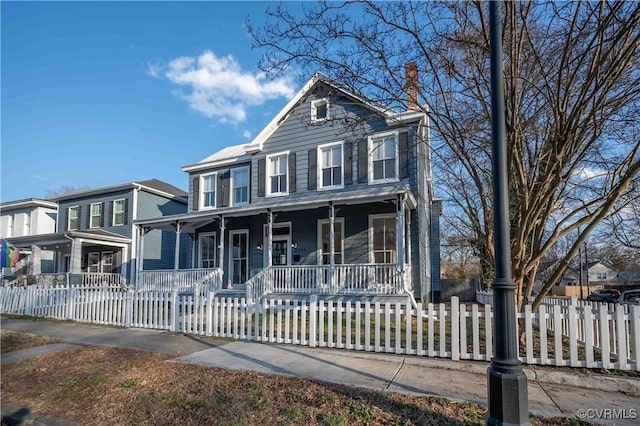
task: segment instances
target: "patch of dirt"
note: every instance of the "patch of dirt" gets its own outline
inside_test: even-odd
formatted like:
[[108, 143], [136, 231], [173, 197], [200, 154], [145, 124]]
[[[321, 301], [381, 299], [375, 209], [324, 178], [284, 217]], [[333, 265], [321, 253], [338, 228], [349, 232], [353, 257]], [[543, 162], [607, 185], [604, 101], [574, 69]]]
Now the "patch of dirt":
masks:
[[[50, 416], [87, 425], [145, 424], [156, 425], [197, 424], [252, 425], [429, 425], [436, 424], [459, 425], [484, 425], [485, 407], [472, 403], [458, 403], [442, 398], [379, 392], [282, 376], [181, 364], [167, 362], [168, 355], [113, 348], [86, 347], [73, 352], [48, 354], [12, 365], [2, 371], [1, 396], [9, 404], [26, 408], [41, 415]], [[568, 419], [547, 419], [531, 418], [532, 425], [574, 425], [589, 424]]]
[[57, 340], [46, 337], [25, 333], [18, 333], [6, 330], [0, 330], [0, 353], [5, 353], [13, 351], [21, 350], [58, 342]]

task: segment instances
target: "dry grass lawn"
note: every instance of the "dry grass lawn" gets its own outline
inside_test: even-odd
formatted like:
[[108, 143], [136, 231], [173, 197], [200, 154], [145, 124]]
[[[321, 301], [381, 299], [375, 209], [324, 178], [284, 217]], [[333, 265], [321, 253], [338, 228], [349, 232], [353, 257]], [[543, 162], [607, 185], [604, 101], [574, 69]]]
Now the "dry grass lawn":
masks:
[[[282, 376], [211, 368], [167, 362], [169, 356], [139, 351], [88, 346], [80, 350], [45, 355], [2, 368], [1, 396], [5, 403], [43, 415], [59, 418], [85, 425], [365, 425], [453, 425], [484, 424], [485, 407], [472, 403], [457, 403], [438, 397], [420, 397], [394, 393], [385, 393]], [[2, 349], [10, 340], [15, 350], [49, 342], [35, 336], [2, 332]], [[531, 419], [534, 425], [550, 424], [569, 425], [587, 424], [567, 419]]]

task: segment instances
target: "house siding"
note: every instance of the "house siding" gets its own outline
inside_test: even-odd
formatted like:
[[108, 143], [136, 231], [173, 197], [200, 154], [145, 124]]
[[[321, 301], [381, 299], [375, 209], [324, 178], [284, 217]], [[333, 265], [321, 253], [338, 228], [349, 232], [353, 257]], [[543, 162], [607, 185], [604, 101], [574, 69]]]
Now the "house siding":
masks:
[[[76, 199], [66, 200], [59, 203], [58, 224], [57, 226], [58, 232], [66, 232], [68, 224], [68, 207], [80, 206], [79, 224], [78, 231], [84, 231], [92, 229], [101, 229], [128, 238], [132, 238], [132, 216], [133, 190], [129, 189], [120, 191], [95, 195], [86, 197], [80, 197]], [[124, 225], [112, 226], [113, 215], [113, 200], [126, 199], [128, 216]], [[91, 203], [104, 203], [103, 220], [104, 225], [97, 228], [90, 228], [89, 223], [89, 214]]]
[[[188, 192], [188, 212], [204, 210], [215, 210], [213, 209], [203, 209], [199, 202], [199, 193], [201, 189], [198, 185], [194, 186], [194, 179], [199, 179], [201, 176], [216, 173], [220, 174], [229, 172], [234, 169], [239, 168], [250, 167], [249, 176], [249, 195], [250, 197], [249, 202], [253, 201], [251, 188], [254, 186], [253, 182], [256, 182], [253, 177], [252, 170], [252, 162], [242, 162], [230, 165], [209, 168], [195, 172], [189, 174], [188, 185], [189, 185]], [[232, 194], [231, 188], [226, 188], [225, 194], [229, 199], [225, 202], [229, 205]], [[219, 191], [217, 186], [216, 189], [216, 203], [218, 206]], [[197, 204], [197, 208], [194, 208], [194, 198], [198, 198], [195, 204]], [[225, 181], [230, 185], [231, 179]]]

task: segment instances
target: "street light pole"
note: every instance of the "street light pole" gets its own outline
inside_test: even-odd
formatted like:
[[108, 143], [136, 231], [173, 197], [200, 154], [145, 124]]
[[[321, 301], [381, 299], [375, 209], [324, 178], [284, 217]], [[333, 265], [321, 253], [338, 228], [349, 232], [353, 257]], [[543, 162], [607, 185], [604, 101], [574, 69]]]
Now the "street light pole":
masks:
[[493, 290], [495, 353], [487, 373], [489, 408], [486, 421], [490, 425], [528, 425], [528, 405], [527, 380], [518, 357], [515, 294], [516, 286], [512, 279], [509, 222], [507, 167], [507, 154], [505, 134], [505, 114], [503, 80], [503, 65], [500, 8], [501, 2], [493, 0], [489, 3], [491, 80], [493, 179], [494, 214], [495, 279], [492, 285]]

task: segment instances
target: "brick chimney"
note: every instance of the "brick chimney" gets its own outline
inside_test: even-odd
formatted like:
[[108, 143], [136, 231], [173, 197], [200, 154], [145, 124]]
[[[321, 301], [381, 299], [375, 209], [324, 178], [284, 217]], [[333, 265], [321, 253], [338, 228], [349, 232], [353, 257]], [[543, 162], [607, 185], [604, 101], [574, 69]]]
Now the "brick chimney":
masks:
[[418, 97], [418, 73], [417, 66], [416, 62], [410, 62], [405, 64], [406, 91], [407, 97], [407, 106], [409, 110], [419, 110]]

